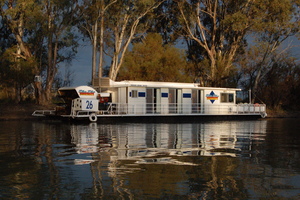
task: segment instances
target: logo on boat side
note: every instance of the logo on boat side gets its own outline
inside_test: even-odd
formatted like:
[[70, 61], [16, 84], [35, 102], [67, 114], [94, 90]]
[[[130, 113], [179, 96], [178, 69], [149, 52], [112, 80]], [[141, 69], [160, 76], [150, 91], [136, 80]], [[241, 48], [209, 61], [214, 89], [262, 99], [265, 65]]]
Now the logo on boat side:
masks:
[[217, 95], [212, 91], [211, 92], [211, 93], [206, 95], [207, 100], [210, 100], [212, 104], [213, 104], [216, 99], [217, 101], [219, 96]]
[[95, 92], [96, 91], [90, 90], [87, 91], [83, 90], [79, 90], [79, 94], [82, 95], [86, 95], [93, 96]]

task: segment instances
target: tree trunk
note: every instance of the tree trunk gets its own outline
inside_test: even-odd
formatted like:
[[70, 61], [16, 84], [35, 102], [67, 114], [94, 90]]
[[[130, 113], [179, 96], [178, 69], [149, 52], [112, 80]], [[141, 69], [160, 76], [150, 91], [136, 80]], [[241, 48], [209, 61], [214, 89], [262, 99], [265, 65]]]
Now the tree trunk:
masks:
[[[58, 42], [57, 39], [54, 45], [54, 49], [51, 41], [50, 39], [50, 43], [48, 46], [48, 64], [49, 62], [48, 69], [47, 78], [45, 90], [45, 99], [47, 102], [51, 101], [51, 91], [55, 76], [57, 71], [56, 67], [57, 53], [58, 46]], [[51, 36], [50, 38], [52, 38]]]
[[[114, 48], [114, 54], [112, 59], [112, 63], [110, 69], [109, 75], [110, 79], [115, 80], [118, 74], [119, 70], [122, 65], [126, 51], [127, 51], [129, 45], [134, 37], [134, 35], [136, 32], [137, 26], [139, 25], [141, 18], [142, 18], [151, 11], [156, 8], [164, 2], [164, 0], [161, 0], [148, 8], [140, 13], [139, 15], [135, 16], [129, 15], [131, 14], [126, 14], [123, 19], [119, 23], [115, 25], [114, 30], [115, 41]], [[133, 23], [128, 28], [130, 20]], [[118, 29], [121, 27], [121, 30]]]
[[40, 105], [44, 105], [45, 103], [42, 93], [42, 83], [39, 81], [35, 81], [34, 85], [35, 91], [36, 104]]
[[104, 54], [103, 56], [104, 50], [104, 9], [102, 6], [100, 13], [101, 12], [100, 30], [100, 38], [99, 53], [99, 57], [98, 72], [98, 76], [100, 79], [103, 75], [103, 60]]
[[94, 26], [93, 24], [92, 37], [93, 42], [92, 40], [93, 45], [92, 50], [92, 76], [91, 78], [92, 84], [93, 86], [94, 80], [96, 77], [96, 66], [97, 50], [97, 35], [98, 25], [98, 21], [96, 20]]
[[58, 40], [56, 37], [54, 42], [53, 40], [53, 20], [50, 14], [49, 13], [48, 20], [48, 28], [49, 32], [48, 39], [48, 62], [47, 75], [45, 89], [44, 94], [45, 92], [45, 101], [48, 102], [51, 100], [51, 91], [53, 83], [57, 69], [56, 68], [58, 45]]

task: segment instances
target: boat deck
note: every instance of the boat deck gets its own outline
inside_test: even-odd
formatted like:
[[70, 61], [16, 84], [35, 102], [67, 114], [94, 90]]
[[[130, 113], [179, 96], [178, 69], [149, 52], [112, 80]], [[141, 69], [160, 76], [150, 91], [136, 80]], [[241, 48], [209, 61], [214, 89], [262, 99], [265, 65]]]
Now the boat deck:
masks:
[[[96, 111], [98, 112], [81, 110], [76, 111], [74, 110], [69, 114], [60, 115], [61, 117], [82, 118], [90, 118], [92, 114], [93, 117], [100, 118], [123, 117], [143, 117], [143, 116], [153, 117], [182, 116], [260, 116], [264, 118], [266, 115], [266, 104], [247, 104], [225, 105], [219, 105], [205, 106], [205, 107], [201, 104], [169, 104], [168, 106], [164, 105], [156, 104], [136, 104], [134, 105], [109, 103], [111, 104], [107, 104], [107, 109]], [[55, 116], [57, 111], [53, 110], [36, 110], [33, 114], [33, 116]]]

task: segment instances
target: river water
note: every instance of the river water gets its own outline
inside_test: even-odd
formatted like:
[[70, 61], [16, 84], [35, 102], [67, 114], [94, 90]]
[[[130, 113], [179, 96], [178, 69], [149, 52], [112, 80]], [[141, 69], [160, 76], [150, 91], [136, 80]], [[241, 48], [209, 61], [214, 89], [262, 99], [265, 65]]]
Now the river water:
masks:
[[225, 121], [190, 123], [155, 124], [151, 123], [89, 124], [74, 124], [57, 121], [0, 121], [0, 199], [184, 199], [300, 199], [300, 119], [264, 119], [249, 121]]

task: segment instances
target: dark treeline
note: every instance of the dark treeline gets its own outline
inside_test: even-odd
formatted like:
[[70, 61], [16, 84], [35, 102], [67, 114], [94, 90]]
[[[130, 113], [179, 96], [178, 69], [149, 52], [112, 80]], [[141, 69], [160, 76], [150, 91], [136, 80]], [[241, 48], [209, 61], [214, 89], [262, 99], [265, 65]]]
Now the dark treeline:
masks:
[[299, 25], [299, 0], [150, 0], [0, 0], [0, 85], [2, 92], [1, 98], [19, 102], [25, 100], [25, 90], [31, 87], [34, 91], [34, 98], [38, 104], [44, 104], [50, 101], [53, 88], [71, 84], [72, 66], [65, 80], [58, 76], [58, 69], [63, 65], [69, 65], [76, 56], [81, 40], [89, 41], [92, 49], [92, 59], [91, 74], [91, 82], [100, 77], [107, 76], [114, 80], [121, 80], [125, 79], [138, 80], [196, 82], [203, 86], [230, 87], [240, 87], [245, 90], [252, 90], [252, 102], [263, 102], [273, 108], [299, 109], [297, 101], [300, 97], [300, 68], [297, 62], [298, 58], [293, 48], [298, 41]]

